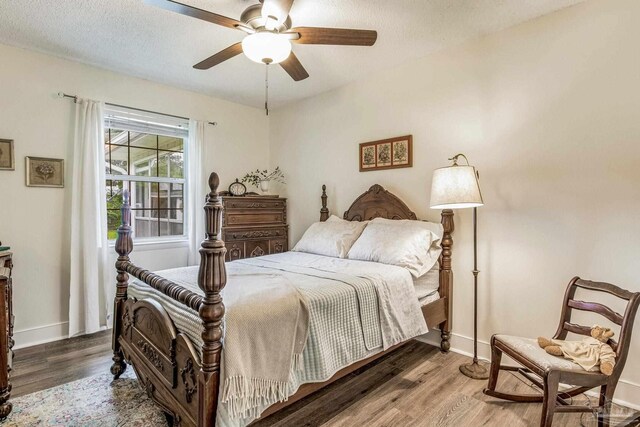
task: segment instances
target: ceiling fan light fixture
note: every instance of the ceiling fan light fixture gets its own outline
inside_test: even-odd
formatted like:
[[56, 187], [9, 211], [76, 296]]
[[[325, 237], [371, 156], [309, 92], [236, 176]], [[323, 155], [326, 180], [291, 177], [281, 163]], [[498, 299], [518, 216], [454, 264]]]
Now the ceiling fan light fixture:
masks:
[[263, 31], [246, 36], [242, 42], [242, 49], [246, 56], [251, 60], [258, 63], [275, 64], [279, 63], [287, 59], [291, 53], [292, 47], [290, 42], [287, 37], [275, 33]]

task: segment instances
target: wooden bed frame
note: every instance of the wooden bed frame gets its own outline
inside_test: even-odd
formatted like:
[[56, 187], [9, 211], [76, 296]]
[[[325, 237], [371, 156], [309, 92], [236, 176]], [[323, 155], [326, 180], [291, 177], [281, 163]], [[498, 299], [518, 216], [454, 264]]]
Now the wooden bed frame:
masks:
[[[206, 218], [206, 236], [201, 245], [198, 284], [205, 296], [199, 295], [155, 274], [134, 265], [128, 258], [133, 249], [129, 195], [125, 193], [122, 209], [122, 224], [119, 228], [116, 242], [117, 262], [117, 286], [114, 306], [113, 361], [111, 372], [116, 379], [126, 370], [127, 362], [132, 365], [140, 382], [151, 398], [161, 406], [172, 426], [215, 427], [220, 377], [220, 365], [223, 333], [222, 324], [225, 310], [220, 293], [226, 283], [225, 257], [226, 249], [220, 237], [223, 209], [218, 193], [219, 179], [217, 173], [212, 173], [209, 179], [210, 190], [204, 207]], [[424, 306], [422, 310], [429, 328], [439, 327], [441, 331], [441, 349], [448, 352], [451, 323], [453, 278], [451, 268], [452, 233], [454, 229], [452, 210], [444, 210], [441, 217], [444, 230], [440, 260], [439, 299]], [[127, 298], [127, 290], [130, 275], [199, 313], [203, 326], [201, 356], [187, 336], [178, 330], [164, 308], [154, 300]], [[378, 185], [374, 185], [354, 201], [344, 215], [344, 219], [360, 221], [381, 217], [391, 219], [416, 219], [416, 215], [398, 198]], [[400, 344], [342, 369], [326, 382], [304, 384], [287, 401], [274, 404], [261, 414], [263, 418], [299, 400], [404, 344]], [[323, 185], [321, 221], [328, 219], [326, 187]]]

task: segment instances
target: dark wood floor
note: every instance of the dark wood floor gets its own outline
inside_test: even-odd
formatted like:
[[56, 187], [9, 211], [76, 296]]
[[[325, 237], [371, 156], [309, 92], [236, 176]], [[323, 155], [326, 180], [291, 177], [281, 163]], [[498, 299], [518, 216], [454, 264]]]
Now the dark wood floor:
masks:
[[99, 373], [108, 372], [111, 365], [111, 335], [110, 330], [93, 334], [16, 350], [11, 374], [12, 390], [11, 395], [14, 397], [49, 388]]
[[[541, 404], [517, 404], [498, 401], [481, 394], [486, 382], [469, 379], [458, 372], [458, 365], [467, 362], [468, 358], [454, 353], [442, 354], [435, 347], [419, 342], [413, 342], [303, 400], [257, 423], [255, 427], [278, 426], [337, 427], [370, 426], [538, 426]], [[110, 335], [107, 331], [96, 334], [33, 347], [16, 351], [12, 376], [12, 398], [100, 373], [107, 372], [111, 364]], [[558, 414], [554, 420], [554, 426], [594, 426], [592, 416], [577, 414]], [[530, 386], [508, 372], [502, 376], [499, 387], [531, 394]], [[587, 399], [579, 395], [580, 403]]]

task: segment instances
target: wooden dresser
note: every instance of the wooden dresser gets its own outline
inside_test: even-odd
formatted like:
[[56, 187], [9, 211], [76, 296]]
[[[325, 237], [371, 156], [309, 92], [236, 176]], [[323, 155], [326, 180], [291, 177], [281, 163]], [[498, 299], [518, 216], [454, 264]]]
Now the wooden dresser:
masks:
[[241, 197], [223, 196], [223, 202], [224, 210], [222, 236], [227, 249], [226, 260], [231, 261], [246, 258], [284, 252], [288, 250], [288, 229], [286, 211], [286, 199], [272, 196], [247, 196]]
[[8, 400], [10, 396], [11, 386], [9, 380], [9, 373], [11, 369], [13, 355], [12, 351], [13, 345], [12, 283], [11, 281], [12, 266], [12, 253], [8, 251], [4, 251], [0, 253], [0, 419], [6, 418], [11, 411], [12, 405]]

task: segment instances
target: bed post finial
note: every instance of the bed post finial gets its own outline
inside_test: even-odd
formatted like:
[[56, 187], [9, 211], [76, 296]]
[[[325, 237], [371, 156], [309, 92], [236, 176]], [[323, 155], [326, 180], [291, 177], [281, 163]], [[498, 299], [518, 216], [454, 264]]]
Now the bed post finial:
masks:
[[326, 221], [329, 217], [329, 211], [327, 207], [327, 202], [326, 185], [322, 185], [322, 194], [321, 199], [322, 203], [322, 207], [320, 211], [320, 221], [322, 222]]
[[441, 347], [442, 351], [448, 352], [450, 348], [450, 337], [452, 321], [453, 283], [453, 276], [451, 263], [453, 239], [452, 234], [454, 231], [454, 212], [450, 209], [444, 209], [441, 214], [441, 221], [444, 230], [441, 242], [442, 251], [440, 257], [440, 286], [439, 291], [441, 299], [446, 297], [446, 303], [445, 307], [446, 313], [446, 321], [440, 324], [441, 336]]
[[123, 203], [121, 207], [121, 224], [117, 230], [117, 237], [115, 247], [116, 251], [120, 257], [126, 257], [128, 262], [129, 260], [128, 255], [132, 252], [133, 248], [131, 222], [130, 195], [128, 189], [123, 189]]
[[125, 372], [126, 366], [120, 345], [118, 339], [120, 332], [125, 300], [127, 299], [127, 292], [129, 276], [125, 270], [126, 264], [130, 262], [129, 254], [133, 251], [133, 247], [131, 221], [130, 197], [128, 189], [124, 189], [123, 194], [123, 203], [121, 207], [121, 224], [117, 230], [117, 237], [115, 245], [115, 249], [118, 254], [116, 265], [117, 275], [116, 294], [114, 302], [114, 320], [112, 345], [113, 353], [111, 372], [116, 379]]
[[209, 178], [209, 184], [211, 191], [208, 195], [204, 208], [206, 217], [205, 228], [206, 236], [201, 245], [200, 253], [201, 257], [198, 279], [198, 284], [204, 293], [204, 298], [199, 310], [199, 314], [202, 320], [204, 328], [202, 335], [203, 341], [201, 367], [198, 382], [199, 408], [198, 420], [209, 420], [214, 419], [217, 408], [219, 385], [220, 362], [222, 349], [222, 322], [225, 310], [220, 293], [226, 284], [225, 254], [226, 250], [224, 243], [220, 238], [223, 211], [223, 207], [221, 199], [217, 192], [219, 184], [219, 177], [214, 171]]
[[210, 176], [208, 181], [211, 192], [209, 193], [210, 197], [214, 195], [217, 196], [217, 192], [219, 185], [219, 177], [217, 173], [213, 171], [210, 175]]

